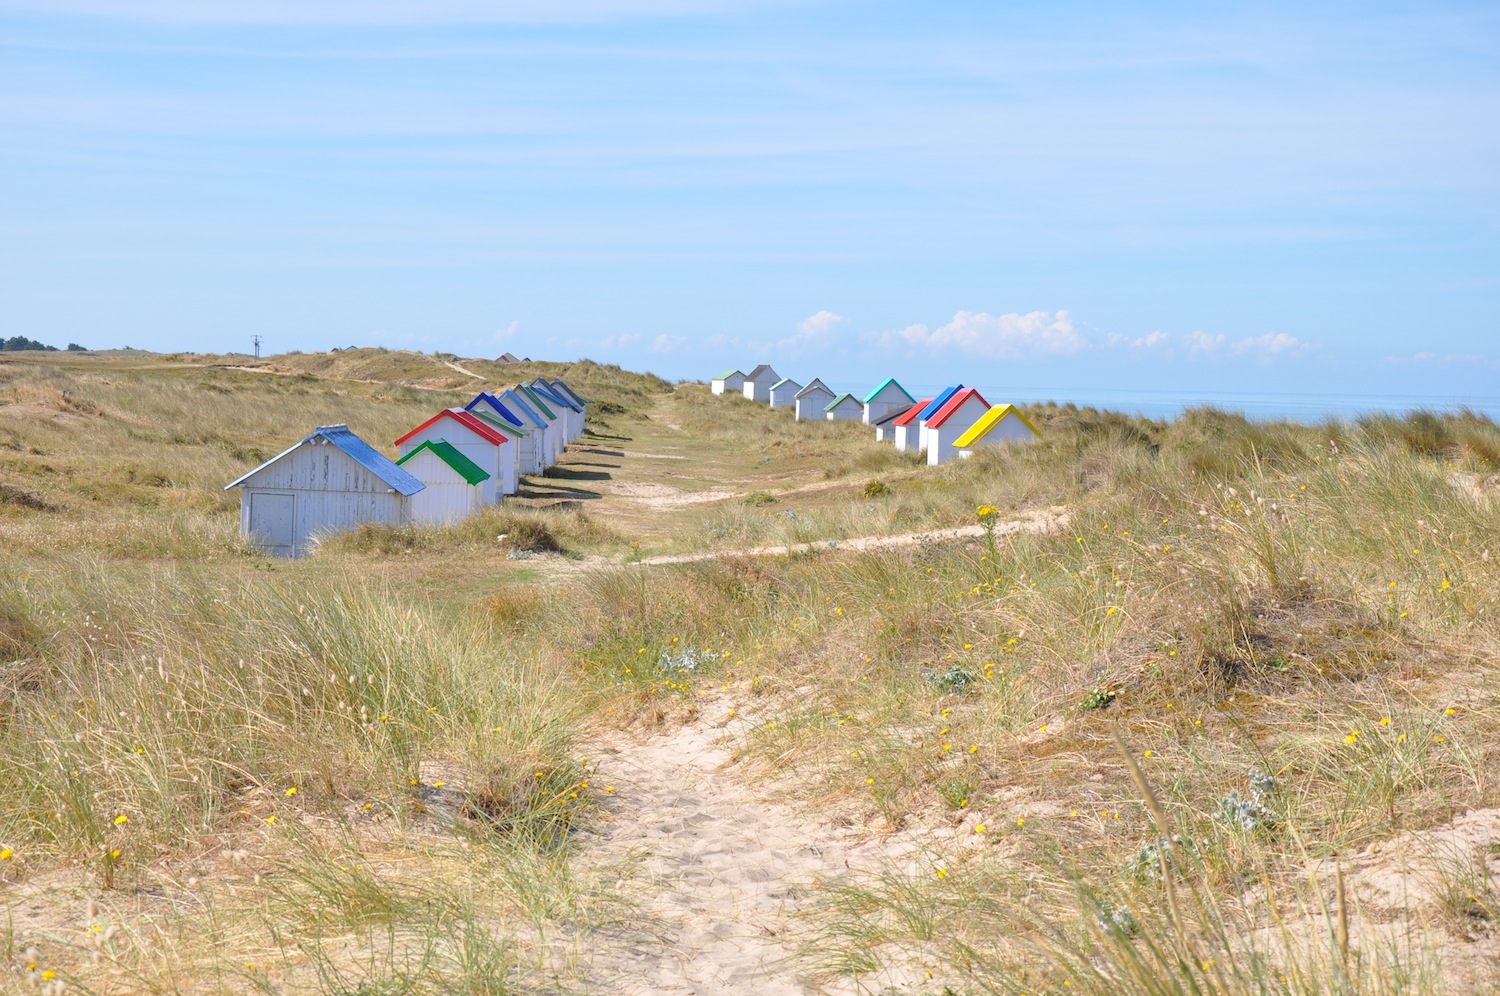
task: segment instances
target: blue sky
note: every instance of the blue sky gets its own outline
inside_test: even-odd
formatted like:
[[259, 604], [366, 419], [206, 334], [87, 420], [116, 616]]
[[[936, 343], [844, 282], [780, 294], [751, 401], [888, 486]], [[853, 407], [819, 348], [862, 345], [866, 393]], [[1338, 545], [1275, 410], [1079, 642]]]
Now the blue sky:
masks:
[[950, 381], [1057, 389], [1266, 390], [1500, 395], [1500, 28], [1496, 4], [1112, 4], [433, 0], [0, 0], [0, 335], [166, 350], [244, 350], [256, 333], [275, 351], [355, 344], [606, 361], [685, 378], [770, 359], [783, 372], [855, 388], [892, 372], [922, 384]]

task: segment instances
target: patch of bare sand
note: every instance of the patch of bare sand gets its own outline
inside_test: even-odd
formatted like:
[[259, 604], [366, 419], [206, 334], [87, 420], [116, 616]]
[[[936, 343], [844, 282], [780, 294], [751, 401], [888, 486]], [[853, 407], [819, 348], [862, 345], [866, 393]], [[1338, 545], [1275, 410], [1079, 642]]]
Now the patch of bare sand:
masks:
[[[892, 535], [859, 537], [840, 540], [827, 540], [779, 546], [720, 550], [689, 554], [664, 555], [642, 559], [636, 563], [646, 566], [697, 562], [732, 556], [776, 556], [819, 551], [846, 550], [860, 551], [902, 547], [984, 535], [984, 528], [978, 525], [960, 527]], [[994, 535], [1000, 537], [1026, 532], [1046, 532], [1067, 524], [1067, 512], [1061, 508], [1053, 508], [1033, 513], [1027, 517], [998, 524], [994, 527]]]
[[444, 361], [445, 366], [459, 373], [469, 377], [483, 380], [487, 379], [482, 375], [474, 372], [455, 362], [448, 361]]
[[612, 495], [633, 500], [655, 509], [674, 508], [689, 505], [716, 501], [735, 496], [735, 491], [717, 488], [703, 491], [687, 491], [669, 486], [650, 482], [624, 483], [611, 485], [610, 491]]
[[[1500, 807], [1471, 810], [1440, 826], [1426, 830], [1407, 832], [1373, 844], [1341, 861], [1349, 892], [1370, 919], [1386, 921], [1373, 932], [1388, 936], [1368, 939], [1388, 944], [1395, 935], [1408, 942], [1423, 936], [1434, 948], [1446, 987], [1459, 991], [1500, 991], [1500, 915], [1494, 883], [1500, 872]], [[1320, 879], [1332, 882], [1335, 872], [1332, 861], [1324, 861], [1318, 871]]]
[[858, 980], [821, 978], [817, 965], [801, 957], [802, 945], [815, 925], [807, 915], [823, 881], [876, 869], [909, 856], [913, 844], [873, 836], [856, 828], [835, 826], [795, 806], [766, 797], [735, 770], [731, 752], [735, 736], [756, 721], [743, 716], [722, 729], [699, 718], [673, 731], [652, 736], [612, 734], [593, 745], [598, 765], [593, 782], [604, 790], [604, 826], [579, 859], [597, 868], [615, 868], [635, 864], [640, 919], [635, 929], [596, 933], [588, 938], [590, 964], [581, 967], [610, 992], [668, 994], [782, 994], [911, 991], [934, 984], [918, 956]]

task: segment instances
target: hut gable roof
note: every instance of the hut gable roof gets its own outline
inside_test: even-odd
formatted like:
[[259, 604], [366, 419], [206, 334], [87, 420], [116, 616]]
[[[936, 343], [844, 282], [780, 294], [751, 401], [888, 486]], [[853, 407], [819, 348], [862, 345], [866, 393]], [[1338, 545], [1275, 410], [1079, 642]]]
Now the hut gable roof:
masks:
[[558, 416], [544, 402], [537, 392], [528, 385], [524, 384], [518, 384], [515, 389], [526, 396], [532, 403], [534, 407], [542, 416], [550, 421], [558, 421]]
[[929, 427], [936, 428], [940, 427], [960, 408], [971, 399], [976, 399], [988, 409], [988, 403], [975, 388], [965, 388], [958, 391], [935, 413], [927, 419]]
[[963, 385], [953, 385], [946, 388], [922, 409], [916, 418], [920, 421], [930, 421], [936, 413], [956, 394], [963, 389]]
[[564, 382], [560, 378], [551, 382], [553, 387], [564, 394], [575, 402], [579, 407], [580, 412], [588, 404], [587, 400], [580, 395]]
[[582, 409], [540, 377], [531, 383], [530, 387], [543, 398], [558, 406], [577, 411]]
[[484, 408], [476, 408], [469, 413], [484, 423], [490, 426], [501, 434], [519, 439], [524, 437], [525, 433], [513, 427], [498, 415]]
[[450, 419], [497, 446], [505, 443], [509, 440], [499, 429], [478, 418], [469, 411], [459, 408], [448, 408], [442, 410], [422, 424], [414, 428], [396, 440], [395, 445], [400, 446], [424, 430], [445, 419]]
[[839, 395], [824, 407], [824, 411], [831, 411], [846, 401], [858, 404], [858, 400], [851, 393], [844, 393]]
[[399, 467], [424, 450], [430, 451], [462, 477], [469, 485], [478, 485], [491, 476], [446, 440], [427, 440], [395, 461]]
[[890, 411], [872, 422], [871, 424], [877, 427], [896, 424], [898, 420], [905, 416], [909, 410], [897, 408]]
[[928, 398], [916, 402], [912, 407], [897, 415], [894, 424], [900, 426], [908, 425], [917, 420], [923, 410], [933, 402], [934, 398]]
[[534, 428], [546, 428], [548, 423], [541, 417], [521, 395], [514, 391], [508, 389], [500, 395], [501, 399], [514, 405], [524, 418], [531, 422]]
[[877, 398], [887, 388], [892, 387], [910, 402], [916, 400], [892, 377], [888, 377], [862, 399], [862, 403], [868, 404]]
[[787, 386], [797, 387], [800, 391], [802, 385], [788, 377], [787, 378], [783, 378], [772, 385], [772, 390]]
[[746, 381], [758, 381], [763, 378], [779, 379], [772, 367], [768, 364], [760, 364], [753, 369], [746, 377]]
[[822, 382], [820, 378], [815, 377], [795, 395], [795, 398], [800, 399], [815, 392], [820, 391], [832, 395], [835, 393]]
[[989, 409], [964, 433], [952, 444], [956, 447], [967, 448], [982, 438], [1005, 417], [1012, 414], [1022, 422], [1035, 435], [1040, 436], [1039, 431], [1021, 411], [1011, 404], [1004, 404]]
[[743, 372], [736, 369], [732, 369], [721, 372], [713, 377], [712, 380], [725, 381], [735, 376], [744, 376]]
[[510, 424], [515, 430], [519, 431], [523, 424], [520, 418], [508, 409], [501, 401], [488, 391], [484, 391], [475, 396], [464, 408], [472, 413], [477, 411], [490, 411]]
[[241, 485], [260, 471], [280, 460], [295, 450], [318, 440], [331, 444], [402, 496], [409, 496], [423, 489], [425, 485], [353, 433], [345, 423], [318, 427], [301, 441], [225, 486], [225, 490]]

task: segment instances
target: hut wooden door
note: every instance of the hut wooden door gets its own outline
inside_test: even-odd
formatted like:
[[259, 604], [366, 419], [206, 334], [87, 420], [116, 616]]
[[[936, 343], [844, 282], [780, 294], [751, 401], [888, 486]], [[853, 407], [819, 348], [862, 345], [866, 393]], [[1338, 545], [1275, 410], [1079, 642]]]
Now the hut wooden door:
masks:
[[295, 495], [252, 491], [250, 499], [249, 529], [257, 546], [273, 555], [291, 557], [295, 555], [295, 530], [294, 525]]

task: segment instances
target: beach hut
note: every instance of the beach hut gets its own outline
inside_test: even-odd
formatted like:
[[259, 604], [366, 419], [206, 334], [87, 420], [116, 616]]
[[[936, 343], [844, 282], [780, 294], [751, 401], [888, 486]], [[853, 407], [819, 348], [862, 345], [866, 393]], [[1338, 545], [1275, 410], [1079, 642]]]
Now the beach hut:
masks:
[[424, 484], [424, 489], [411, 497], [411, 514], [414, 521], [421, 523], [438, 524], [458, 521], [479, 512], [484, 504], [482, 483], [491, 476], [446, 440], [427, 440], [401, 457], [395, 463]]
[[582, 397], [564, 382], [559, 379], [551, 382], [552, 386], [558, 391], [565, 395], [576, 404], [579, 415], [577, 422], [577, 431], [574, 438], [581, 438], [586, 427], [587, 409], [587, 400]]
[[424, 489], [422, 482], [380, 453], [342, 424], [317, 427], [309, 436], [224, 487], [242, 489], [240, 534], [269, 556], [301, 557], [317, 535], [346, 530], [371, 522], [396, 526], [407, 525], [412, 519], [411, 498]]
[[952, 444], [961, 458], [971, 458], [975, 449], [985, 446], [999, 446], [1015, 442], [1030, 442], [1040, 437], [1040, 433], [1019, 409], [1009, 403], [990, 408], [965, 432]]
[[935, 399], [929, 398], [920, 400], [892, 421], [895, 448], [901, 451], [915, 451], [919, 449], [918, 441], [920, 427], [917, 416]]
[[907, 409], [893, 409], [872, 423], [874, 430], [874, 437], [876, 441], [894, 441], [896, 428], [895, 422], [906, 413]]
[[530, 472], [529, 468], [538, 440], [531, 437], [536, 428], [525, 423], [520, 415], [513, 411], [494, 395], [484, 390], [465, 406], [466, 410], [495, 426], [501, 433], [510, 437], [513, 443], [511, 459], [500, 469], [500, 480], [497, 486], [504, 495], [515, 495], [518, 491], [520, 473]]
[[565, 447], [566, 427], [560, 415], [550, 407], [540, 395], [527, 384], [517, 384], [515, 390], [528, 400], [534, 410], [548, 422], [547, 442], [548, 448], [547, 466], [555, 464]]
[[943, 406], [927, 420], [928, 434], [928, 465], [938, 465], [952, 458], [957, 453], [952, 444], [979, 420], [990, 408], [988, 403], [975, 388], [964, 388], [955, 393]]
[[888, 414], [904, 412], [915, 401], [894, 378], [887, 378], [863, 398], [863, 421], [868, 425], [875, 425]]
[[963, 385], [953, 385], [946, 388], [941, 392], [921, 410], [916, 419], [918, 427], [917, 449], [925, 453], [928, 448], [928, 423], [931, 417], [956, 394], [963, 389]]
[[711, 394], [720, 395], [728, 393], [735, 394], [742, 393], [746, 376], [740, 370], [729, 370], [716, 375], [711, 382]]
[[497, 468], [498, 474], [495, 485], [496, 493], [501, 496], [518, 494], [519, 485], [519, 471], [517, 467], [519, 456], [519, 438], [511, 424], [494, 412], [482, 407], [471, 409], [471, 414], [497, 431], [510, 439], [510, 444], [502, 448]]
[[862, 417], [863, 408], [858, 399], [850, 394], [846, 393], [840, 395], [827, 405], [824, 410], [826, 420], [858, 420]]
[[530, 460], [523, 464], [526, 473], [540, 473], [547, 464], [548, 447], [547, 442], [548, 422], [540, 416], [520, 394], [513, 390], [507, 389], [498, 395], [499, 400], [522, 417], [530, 427], [530, 434], [533, 438], [534, 444], [531, 449]]
[[563, 443], [572, 442], [581, 434], [582, 408], [578, 406], [562, 392], [558, 392], [546, 379], [538, 377], [529, 386], [536, 393], [561, 416], [564, 426]]
[[499, 363], [514, 363], [521, 362], [520, 359], [510, 352], [504, 352], [495, 361]]
[[815, 378], [794, 395], [795, 405], [795, 420], [823, 419], [827, 404], [835, 399], [836, 394], [818, 378]]
[[514, 442], [500, 429], [462, 408], [445, 408], [394, 441], [399, 454], [404, 455], [427, 441], [446, 440], [490, 476], [480, 484], [484, 503], [498, 503], [502, 498], [503, 467], [506, 460], [514, 460]]
[[783, 378], [771, 387], [769, 397], [770, 408], [783, 408], [795, 406], [797, 393], [802, 390], [802, 385], [789, 378]]
[[778, 382], [781, 378], [769, 364], [760, 364], [745, 376], [742, 390], [745, 397], [753, 401], [764, 403], [769, 403], [771, 385]]

